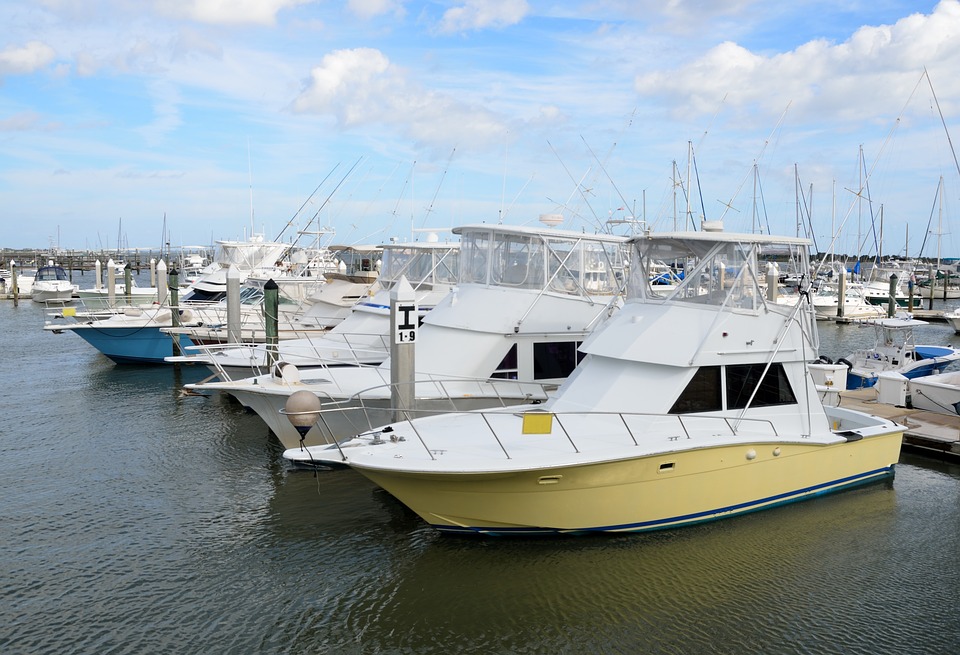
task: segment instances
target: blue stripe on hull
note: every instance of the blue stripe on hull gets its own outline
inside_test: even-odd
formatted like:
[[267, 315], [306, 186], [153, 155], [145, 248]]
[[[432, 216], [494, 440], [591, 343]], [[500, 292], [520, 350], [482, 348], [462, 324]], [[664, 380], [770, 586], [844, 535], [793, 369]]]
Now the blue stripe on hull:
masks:
[[691, 526], [743, 514], [764, 510], [846, 490], [894, 477], [894, 466], [883, 468], [801, 489], [730, 506], [705, 511], [692, 514], [630, 524], [566, 529], [525, 527], [521, 528], [490, 528], [441, 525], [431, 524], [435, 529], [448, 534], [522, 535], [531, 536], [553, 534], [580, 534], [600, 532], [645, 532]]
[[[909, 379], [930, 375], [935, 371], [941, 372], [953, 361], [924, 364], [905, 371], [897, 371]], [[847, 386], [847, 390], [853, 390], [872, 387], [876, 385], [877, 377], [864, 377], [848, 371]]]

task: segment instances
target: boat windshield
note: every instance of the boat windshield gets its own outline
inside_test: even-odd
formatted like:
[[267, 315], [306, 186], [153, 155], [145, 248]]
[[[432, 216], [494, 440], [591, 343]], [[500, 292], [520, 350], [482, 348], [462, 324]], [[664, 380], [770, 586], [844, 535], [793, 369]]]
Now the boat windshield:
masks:
[[459, 249], [456, 243], [447, 248], [395, 247], [384, 248], [380, 278], [381, 285], [386, 287], [398, 281], [402, 275], [415, 289], [434, 284], [456, 284], [459, 267]]
[[227, 268], [231, 264], [236, 265], [240, 271], [247, 271], [266, 266], [272, 266], [274, 262], [282, 259], [289, 246], [283, 243], [264, 241], [260, 239], [243, 242], [233, 241], [217, 241], [215, 259], [223, 268]]
[[46, 267], [41, 267], [37, 272], [35, 279], [38, 281], [48, 281], [67, 280], [69, 279], [64, 269], [60, 267], [52, 267], [48, 266]]
[[[635, 247], [627, 291], [628, 297], [652, 301], [685, 302], [756, 310], [763, 303], [767, 288], [767, 272], [778, 263], [803, 271], [808, 270], [806, 245], [800, 238], [778, 243], [755, 235], [710, 234], [695, 231], [687, 238], [677, 234], [639, 237], [633, 241]], [[663, 278], [665, 265], [671, 270], [672, 285], [656, 284]]]
[[548, 233], [502, 231], [491, 229], [471, 229], [462, 231], [460, 283], [476, 283], [515, 288], [538, 290], [574, 295], [613, 295], [619, 292], [624, 266], [623, 241], [612, 237], [592, 238], [588, 235], [560, 235]]

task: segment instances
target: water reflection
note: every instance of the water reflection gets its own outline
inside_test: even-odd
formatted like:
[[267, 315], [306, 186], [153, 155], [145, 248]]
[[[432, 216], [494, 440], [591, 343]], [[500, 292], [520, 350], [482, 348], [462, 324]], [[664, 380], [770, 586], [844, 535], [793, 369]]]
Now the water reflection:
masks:
[[[440, 535], [387, 494], [348, 469], [315, 475], [287, 470], [280, 446], [260, 419], [227, 396], [183, 397], [177, 387], [191, 373], [158, 367], [117, 367], [72, 335], [44, 334], [39, 307], [0, 305], [0, 321], [8, 354], [0, 362], [8, 392], [0, 396], [5, 421], [0, 426], [1, 543], [6, 544], [5, 573], [0, 579], [0, 649], [4, 652], [134, 652], [433, 653], [468, 652], [525, 653], [796, 653], [953, 652], [960, 641], [960, 624], [953, 617], [960, 571], [960, 466], [904, 454], [893, 481], [720, 522], [660, 533], [535, 539], [471, 538]], [[854, 348], [853, 337], [873, 332], [850, 325], [823, 327], [824, 353], [833, 356]], [[942, 324], [919, 337], [929, 343], [960, 341]]]

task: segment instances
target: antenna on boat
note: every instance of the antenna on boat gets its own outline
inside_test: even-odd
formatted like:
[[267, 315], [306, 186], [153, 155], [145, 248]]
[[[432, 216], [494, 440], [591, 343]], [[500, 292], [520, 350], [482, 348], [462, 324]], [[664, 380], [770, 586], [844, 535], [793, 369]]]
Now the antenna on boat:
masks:
[[[426, 210], [421, 227], [423, 227], [426, 223], [428, 218], [433, 211], [433, 207], [448, 170], [453, 157], [456, 152], [456, 147], [454, 147], [449, 156], [434, 194]], [[411, 224], [411, 240], [413, 240], [413, 227]]]
[[957, 158], [947, 126], [935, 92], [932, 83], [932, 81], [925, 66], [923, 74], [926, 78], [930, 87], [932, 95], [940, 117], [942, 125], [943, 125], [954, 161], [959, 174], [960, 172], [960, 163]]
[[746, 181], [747, 177], [752, 173], [755, 174], [754, 170], [762, 157], [773, 136], [781, 126], [792, 103], [790, 100], [785, 108], [770, 134], [764, 142], [757, 157], [754, 159], [754, 163], [751, 171], [746, 174], [730, 199], [727, 203], [722, 203], [726, 207], [718, 220], [723, 220], [727, 212], [732, 206], [733, 202], [739, 194]]
[[251, 159], [249, 138], [247, 138], [248, 162], [248, 178], [249, 198], [250, 210], [251, 232], [251, 239], [255, 231], [253, 197], [252, 182], [252, 163]]
[[[597, 157], [593, 150], [581, 134], [581, 138], [588, 150], [597, 162], [601, 170], [607, 178], [622, 202], [622, 207], [629, 207], [631, 205], [623, 196], [613, 179], [607, 172], [603, 163]], [[612, 148], [616, 146], [615, 142], [611, 148], [612, 153]]]
[[589, 172], [589, 169], [579, 181], [574, 178], [565, 164], [551, 143], [547, 141], [548, 145], [557, 157], [568, 176], [575, 184], [576, 193], [580, 193], [579, 194], [590, 211], [598, 228], [602, 231], [603, 227], [602, 223], [587, 198], [582, 185], [583, 180]]
[[293, 222], [300, 214], [306, 205], [309, 203], [320, 188], [330, 177], [336, 169], [341, 165], [339, 161], [322, 180], [302, 204], [280, 232], [275, 240], [275, 241], [279, 241], [287, 229], [291, 226]]

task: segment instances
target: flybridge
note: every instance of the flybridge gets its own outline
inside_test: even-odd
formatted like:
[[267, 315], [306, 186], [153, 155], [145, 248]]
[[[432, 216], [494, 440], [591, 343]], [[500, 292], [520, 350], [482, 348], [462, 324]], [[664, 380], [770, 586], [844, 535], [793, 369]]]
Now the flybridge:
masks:
[[[716, 232], [688, 232], [690, 233], [650, 234], [632, 239], [635, 249], [627, 292], [628, 298], [650, 299], [687, 302], [752, 309], [757, 309], [762, 302], [766, 289], [766, 262], [772, 259], [771, 254], [776, 252], [779, 260], [785, 259], [793, 269], [800, 272], [809, 271], [808, 240], [798, 238]], [[676, 284], [665, 290], [651, 285], [649, 281], [663, 275], [663, 266], [684, 273], [675, 275]]]
[[500, 225], [471, 225], [454, 229], [461, 237], [461, 263], [460, 282], [536, 290], [573, 295], [616, 295], [620, 293], [625, 267], [625, 237], [610, 235], [587, 235], [575, 232], [555, 231]]

